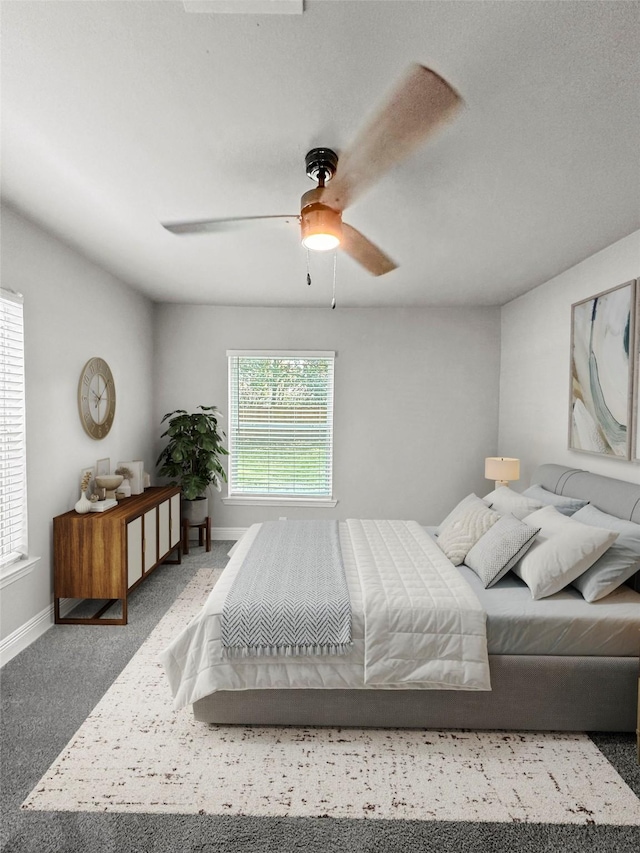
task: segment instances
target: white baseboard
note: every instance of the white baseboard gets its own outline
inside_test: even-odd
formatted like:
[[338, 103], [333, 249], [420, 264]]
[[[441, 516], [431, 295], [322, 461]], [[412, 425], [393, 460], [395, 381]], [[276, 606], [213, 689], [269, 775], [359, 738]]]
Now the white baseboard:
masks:
[[[211, 540], [238, 540], [243, 536], [247, 529], [242, 527], [211, 527]], [[198, 539], [198, 531], [194, 530], [190, 536], [190, 542], [192, 538], [194, 541]]]
[[248, 528], [236, 527], [230, 528], [216, 527], [212, 527], [211, 532], [211, 536], [212, 540], [238, 540], [243, 536], [247, 529]]
[[[54, 607], [53, 602], [38, 614], [0, 641], [0, 668], [32, 643], [54, 625]], [[60, 614], [64, 617], [79, 603], [73, 599], [60, 599]]]

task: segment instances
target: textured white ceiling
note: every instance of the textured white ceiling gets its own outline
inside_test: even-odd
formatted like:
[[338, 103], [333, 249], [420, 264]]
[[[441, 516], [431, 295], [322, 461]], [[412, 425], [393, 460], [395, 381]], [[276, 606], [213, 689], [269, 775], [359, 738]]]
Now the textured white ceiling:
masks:
[[305, 286], [305, 254], [294, 226], [179, 238], [163, 230], [160, 220], [298, 213], [300, 195], [313, 186], [305, 174], [304, 155], [311, 146], [326, 145], [341, 151], [411, 62], [425, 63], [447, 78], [467, 102], [456, 121], [382, 180], [344, 215], [399, 263], [399, 269], [375, 280], [343, 254], [338, 260], [338, 297], [342, 305], [502, 304], [640, 227], [640, 57], [640, 5], [635, 2], [436, 2], [307, 0], [304, 15], [188, 14], [181, 2], [58, 2], [2, 1], [2, 192], [5, 200], [155, 300], [244, 305], [327, 305], [330, 297], [331, 259], [312, 256], [313, 286]]

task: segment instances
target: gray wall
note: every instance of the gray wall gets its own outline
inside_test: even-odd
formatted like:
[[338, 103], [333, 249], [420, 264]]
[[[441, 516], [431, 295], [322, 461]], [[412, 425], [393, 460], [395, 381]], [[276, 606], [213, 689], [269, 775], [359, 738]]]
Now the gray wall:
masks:
[[499, 376], [499, 308], [444, 309], [346, 309], [240, 308], [165, 304], [157, 307], [156, 342], [157, 399], [155, 424], [163, 414], [178, 408], [193, 410], [198, 404], [215, 404], [228, 415], [227, 349], [308, 349], [335, 350], [334, 495], [339, 501], [334, 509], [225, 506], [214, 492], [212, 511], [214, 527], [245, 527], [256, 521], [280, 517], [327, 517], [414, 518], [423, 523], [436, 522], [461, 498], [473, 489], [484, 495], [492, 486], [483, 478], [483, 457], [496, 453]]
[[[110, 457], [114, 466], [119, 459], [143, 459], [151, 464], [154, 433], [152, 373], [153, 319], [152, 303], [51, 236], [5, 207], [2, 213], [2, 286], [24, 294], [29, 552], [41, 558], [31, 573], [3, 588], [1, 599], [1, 639], [36, 619], [46, 624], [53, 594], [52, 517], [71, 509], [79, 496], [80, 470], [95, 464], [97, 458]], [[115, 380], [117, 396], [116, 417], [110, 434], [101, 441], [92, 440], [83, 430], [78, 413], [77, 392], [82, 366], [91, 356], [101, 356], [110, 364]]]
[[542, 462], [553, 462], [588, 470], [602, 475], [640, 483], [640, 464], [568, 449], [569, 386], [571, 323], [571, 304], [640, 276], [640, 231], [637, 231], [503, 307], [501, 325], [501, 374], [499, 452], [504, 455], [520, 457], [522, 461], [521, 483], [526, 486], [535, 467]]

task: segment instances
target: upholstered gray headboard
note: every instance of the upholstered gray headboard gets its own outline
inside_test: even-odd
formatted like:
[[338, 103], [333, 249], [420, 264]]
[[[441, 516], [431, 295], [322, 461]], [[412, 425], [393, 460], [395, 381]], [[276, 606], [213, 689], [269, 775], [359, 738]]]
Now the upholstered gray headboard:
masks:
[[557, 494], [587, 500], [602, 511], [620, 518], [640, 523], [640, 485], [556, 464], [543, 464], [534, 471], [531, 482], [542, 485], [546, 489]]
[[[543, 464], [534, 471], [531, 482], [542, 486], [548, 490], [561, 495], [587, 500], [598, 509], [611, 515], [640, 524], [640, 485], [556, 464]], [[640, 592], [640, 570], [627, 583]]]

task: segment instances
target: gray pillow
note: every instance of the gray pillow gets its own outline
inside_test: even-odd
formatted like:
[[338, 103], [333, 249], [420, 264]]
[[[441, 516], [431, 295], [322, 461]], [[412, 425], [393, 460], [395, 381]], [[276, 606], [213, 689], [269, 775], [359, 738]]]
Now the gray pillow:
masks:
[[536, 500], [545, 505], [552, 505], [561, 513], [567, 516], [571, 516], [590, 502], [584, 500], [556, 494], [546, 489], [539, 484], [535, 484], [526, 489], [522, 494]]
[[482, 500], [473, 493], [471, 493], [459, 502], [440, 524], [436, 530], [436, 536], [439, 536], [444, 528], [452, 523], [457, 517], [466, 513], [470, 510], [476, 508], [486, 508], [491, 506], [490, 502]]
[[521, 520], [528, 515], [542, 507], [541, 502], [525, 496], [513, 490], [507, 486], [499, 486], [489, 494], [484, 496], [484, 500], [496, 511], [501, 514], [510, 514]]
[[499, 581], [526, 552], [532, 545], [540, 528], [529, 525], [511, 515], [507, 514], [502, 516], [476, 543], [469, 551], [465, 559], [465, 564], [477, 574], [486, 589]]
[[640, 570], [640, 525], [602, 512], [590, 504], [575, 513], [574, 519], [586, 524], [617, 531], [619, 536], [606, 552], [586, 571], [572, 582], [572, 585], [580, 591], [587, 602], [594, 602], [604, 597], [620, 586], [636, 572]]

